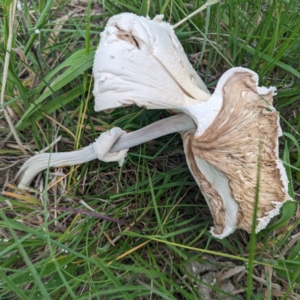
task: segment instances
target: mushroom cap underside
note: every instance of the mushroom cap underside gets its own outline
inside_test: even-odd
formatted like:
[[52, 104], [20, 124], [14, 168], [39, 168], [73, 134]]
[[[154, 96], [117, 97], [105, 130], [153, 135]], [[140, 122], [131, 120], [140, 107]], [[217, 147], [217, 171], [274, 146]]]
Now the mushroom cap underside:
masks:
[[[251, 232], [257, 185], [259, 185], [257, 222], [256, 227], [257, 232], [266, 227], [272, 217], [278, 214], [280, 208], [285, 201], [290, 198], [288, 194], [288, 181], [284, 167], [278, 156], [278, 138], [281, 134], [278, 114], [272, 106], [274, 89], [258, 88], [257, 83], [257, 77], [255, 73], [249, 70], [241, 68], [233, 68], [222, 75], [215, 92], [222, 97], [222, 105], [216, 116], [209, 126], [203, 130], [201, 135], [187, 133], [183, 136], [186, 140], [185, 148], [190, 168], [208, 203], [215, 221], [215, 227], [211, 232], [218, 237], [224, 237], [238, 228]], [[258, 172], [260, 172], [260, 182], [257, 182]]]

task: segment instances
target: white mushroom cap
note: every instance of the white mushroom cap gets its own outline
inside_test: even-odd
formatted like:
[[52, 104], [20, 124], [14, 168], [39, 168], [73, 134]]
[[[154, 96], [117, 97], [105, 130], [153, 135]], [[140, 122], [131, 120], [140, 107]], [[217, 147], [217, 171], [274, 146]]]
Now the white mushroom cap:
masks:
[[206, 87], [189, 62], [170, 24], [163, 22], [158, 18], [151, 20], [128, 13], [114, 16], [109, 20], [105, 29], [101, 34], [101, 41], [96, 53], [93, 70], [95, 79], [94, 89], [95, 103], [95, 111], [106, 110], [134, 104], [150, 109], [155, 108], [176, 109], [183, 105], [192, 105], [209, 99], [209, 93]]

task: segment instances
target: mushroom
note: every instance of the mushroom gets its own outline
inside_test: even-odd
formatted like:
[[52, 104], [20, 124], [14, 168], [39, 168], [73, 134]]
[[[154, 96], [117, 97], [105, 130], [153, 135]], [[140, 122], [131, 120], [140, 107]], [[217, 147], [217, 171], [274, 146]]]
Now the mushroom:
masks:
[[[93, 70], [95, 81], [94, 85], [95, 111], [109, 110], [130, 105], [136, 105], [150, 109], [166, 109], [179, 115], [168, 118], [148, 126], [134, 133], [125, 134], [119, 129], [113, 129], [111, 133], [104, 133], [96, 143], [78, 151], [71, 152], [76, 161], [84, 153], [90, 153], [89, 159], [113, 160], [122, 163], [129, 147], [153, 138], [176, 131], [181, 133], [188, 165], [207, 202], [213, 216], [215, 225], [211, 230], [212, 235], [218, 238], [224, 238], [238, 228], [251, 232], [255, 200], [255, 193], [258, 183], [260, 188], [256, 226], [257, 232], [266, 227], [272, 217], [278, 214], [283, 203], [290, 198], [288, 194], [288, 182], [285, 170], [278, 156], [278, 138], [281, 134], [279, 117], [272, 105], [272, 97], [276, 88], [258, 87], [258, 75], [249, 69], [239, 67], [230, 69], [222, 75], [212, 96], [190, 64], [170, 24], [163, 22], [162, 17], [158, 16], [152, 20], [129, 13], [124, 13], [113, 17], [109, 20], [105, 29], [101, 34], [101, 41], [96, 53]], [[59, 153], [53, 153], [43, 164], [43, 168], [54, 165], [56, 157], [59, 164], [69, 165], [69, 154], [63, 154], [63, 160], [59, 160]], [[19, 173], [24, 178], [26, 173], [34, 176], [30, 164], [25, 163]], [[257, 182], [258, 161], [261, 156], [261, 181]], [[177, 118], [181, 118], [181, 123], [175, 127]], [[140, 139], [132, 141], [141, 135], [145, 136], [144, 140]], [[136, 136], [131, 141], [130, 134]], [[123, 153], [114, 152], [123, 149]]]
[[[150, 109], [166, 109], [187, 114], [194, 120], [196, 128], [181, 133], [188, 165], [208, 204], [213, 216], [215, 225], [211, 232], [215, 237], [223, 238], [238, 228], [251, 232], [256, 186], [260, 183], [260, 190], [258, 207], [257, 232], [266, 227], [272, 217], [278, 214], [281, 206], [288, 198], [288, 181], [285, 170], [278, 156], [278, 138], [281, 134], [279, 117], [272, 105], [272, 97], [276, 88], [258, 87], [258, 77], [256, 73], [246, 68], [233, 68], [223, 74], [218, 83], [214, 94], [210, 95], [203, 82], [191, 66], [170, 24], [162, 22], [161, 15], [151, 20], [128, 13], [124, 13], [111, 18], [101, 36], [100, 44], [96, 53], [94, 68], [95, 83], [94, 90], [96, 111], [112, 109], [133, 104]], [[261, 171], [261, 182], [257, 182], [257, 173], [260, 144], [262, 160]]]

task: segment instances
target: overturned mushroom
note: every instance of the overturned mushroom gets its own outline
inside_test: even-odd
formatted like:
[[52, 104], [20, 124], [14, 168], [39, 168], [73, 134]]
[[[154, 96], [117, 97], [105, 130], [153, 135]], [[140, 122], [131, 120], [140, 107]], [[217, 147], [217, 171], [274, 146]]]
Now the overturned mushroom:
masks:
[[258, 208], [257, 232], [266, 227], [272, 217], [278, 214], [281, 206], [288, 198], [288, 182], [285, 170], [278, 156], [278, 138], [281, 134], [278, 115], [272, 105], [273, 88], [258, 87], [258, 77], [256, 73], [244, 68], [233, 68], [225, 73], [220, 79], [214, 93], [211, 97], [202, 81], [192, 68], [170, 24], [162, 22], [160, 16], [152, 20], [126, 13], [111, 18], [103, 34], [96, 54], [94, 68], [95, 83], [94, 90], [96, 111], [110, 109], [134, 104], [151, 109], [163, 108], [189, 115], [195, 122], [196, 128], [181, 133], [183, 140], [188, 165], [208, 204], [214, 218], [215, 226], [211, 231], [214, 236], [222, 238], [230, 234], [238, 227], [250, 232], [253, 214], [259, 151], [259, 144], [262, 143], [262, 160], [260, 190]]
[[[272, 105], [273, 89], [258, 87], [258, 77], [254, 72], [244, 68], [233, 68], [223, 74], [213, 95], [210, 95], [204, 84], [190, 64], [171, 26], [163, 21], [160, 15], [153, 20], [127, 13], [111, 17], [101, 37], [100, 44], [96, 53], [93, 70], [95, 79], [94, 90], [96, 112], [134, 104], [151, 109], [167, 109], [177, 113], [184, 113], [176, 117], [182, 117], [182, 124], [172, 131], [176, 116], [160, 121], [156, 135], [148, 138], [155, 138], [162, 135], [161, 128], [169, 128], [164, 134], [177, 131], [181, 132], [188, 165], [208, 204], [214, 219], [215, 226], [211, 231], [214, 236], [221, 238], [227, 236], [237, 228], [251, 232], [254, 204], [259, 152], [259, 145], [262, 144], [261, 156], [262, 160], [260, 190], [258, 208], [257, 231], [263, 229], [273, 216], [277, 215], [281, 206], [289, 197], [287, 193], [288, 182], [284, 167], [278, 157], [278, 138], [281, 134], [278, 116]], [[129, 136], [114, 128], [115, 136], [108, 141], [105, 133], [96, 143], [81, 150], [72, 152], [72, 157], [76, 158], [83, 153], [90, 153], [89, 159], [113, 160], [122, 162], [127, 150], [120, 153], [114, 152], [137, 144], [130, 142], [124, 145], [120, 142], [123, 136], [125, 141]], [[54, 152], [47, 160], [40, 156], [42, 163], [32, 171], [31, 162], [26, 164], [20, 169], [21, 187], [29, 183], [24, 178], [33, 176], [42, 167], [71, 164], [69, 160]], [[146, 127], [135, 134], [148, 136], [150, 130]], [[115, 142], [120, 143], [118, 147], [112, 146]], [[149, 126], [157, 126], [157, 122]]]

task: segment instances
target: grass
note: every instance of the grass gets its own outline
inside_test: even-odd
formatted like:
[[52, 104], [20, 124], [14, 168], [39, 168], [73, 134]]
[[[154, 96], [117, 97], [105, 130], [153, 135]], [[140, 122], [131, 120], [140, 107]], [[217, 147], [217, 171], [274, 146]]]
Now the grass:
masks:
[[[222, 241], [212, 238], [208, 230], [212, 223], [210, 212], [186, 164], [181, 140], [178, 134], [161, 138], [130, 150], [125, 165], [120, 168], [114, 163], [91, 162], [84, 165], [49, 170], [35, 180], [31, 192], [20, 192], [12, 183], [19, 166], [31, 155], [47, 147], [60, 135], [62, 139], [47, 151], [70, 151], [89, 144], [102, 132], [116, 125], [128, 131], [137, 129], [168, 115], [166, 111], [149, 111], [135, 107], [117, 109], [109, 114], [93, 112], [91, 67], [99, 36], [110, 16], [126, 11], [152, 17], [161, 13], [168, 22], [176, 24], [203, 5], [204, 1], [171, 0], [167, 1], [72, 1], [21, 1], [22, 10], [16, 10], [13, 26], [11, 44], [9, 48], [10, 3], [16, 1], [0, 0], [1, 41], [0, 45], [1, 83], [6, 78], [0, 121], [1, 146], [0, 150], [1, 186], [0, 207], [0, 299], [202, 299], [205, 288], [209, 289], [211, 298], [232, 299], [300, 299], [300, 243], [298, 202], [285, 204], [279, 217], [254, 238], [243, 231], [238, 231]], [[280, 156], [284, 162], [290, 182], [290, 195], [299, 200], [300, 158], [299, 134], [300, 128], [299, 100], [300, 88], [300, 27], [299, 23], [300, 5], [297, 1], [242, 1], [232, 0], [214, 4], [175, 28], [176, 33], [195, 68], [212, 92], [222, 72], [233, 66], [249, 67], [259, 74], [261, 85], [278, 87], [275, 105], [281, 117], [283, 136], [280, 140]], [[7, 118], [14, 124], [15, 133], [8, 127]], [[206, 279], [212, 274], [218, 278], [215, 283]], [[9, 62], [6, 52], [11, 48]], [[17, 144], [15, 135], [21, 140]], [[4, 116], [4, 106], [8, 117]]]

